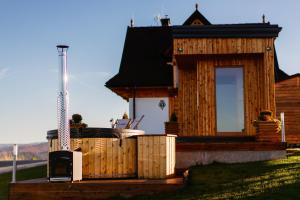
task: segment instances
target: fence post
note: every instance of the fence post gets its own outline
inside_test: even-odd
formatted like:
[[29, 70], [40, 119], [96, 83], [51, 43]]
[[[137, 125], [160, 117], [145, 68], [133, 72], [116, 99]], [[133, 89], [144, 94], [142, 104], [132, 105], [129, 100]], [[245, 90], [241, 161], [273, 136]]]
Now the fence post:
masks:
[[18, 150], [18, 146], [19, 145], [15, 144], [13, 146], [13, 163], [12, 178], [12, 183], [15, 183], [16, 181], [16, 175], [17, 165], [16, 161], [17, 161]]
[[285, 133], [285, 125], [284, 116], [284, 112], [282, 112], [280, 113], [281, 123], [281, 130], [282, 138], [282, 142], [286, 142]]

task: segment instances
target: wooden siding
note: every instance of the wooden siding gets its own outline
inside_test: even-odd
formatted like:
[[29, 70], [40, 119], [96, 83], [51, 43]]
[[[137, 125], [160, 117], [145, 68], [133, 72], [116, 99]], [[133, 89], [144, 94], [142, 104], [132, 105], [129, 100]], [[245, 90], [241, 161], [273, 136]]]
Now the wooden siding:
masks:
[[294, 144], [300, 144], [300, 89], [300, 76], [297, 76], [290, 79], [277, 83], [276, 84], [276, 98], [277, 116], [279, 116], [281, 112], [285, 112], [285, 127], [286, 139], [287, 143]]
[[162, 179], [175, 174], [175, 136], [169, 136], [148, 135], [146, 136], [138, 136], [138, 178]]
[[[170, 107], [177, 113], [180, 126], [180, 131], [179, 136], [212, 136], [217, 135], [216, 130], [216, 113], [215, 90], [215, 67], [232, 67], [236, 66], [243, 67], [244, 75], [244, 102], [245, 124], [244, 135], [255, 135], [256, 133], [252, 123], [257, 117], [260, 111], [267, 109], [275, 112], [275, 102], [274, 79], [274, 66], [272, 53], [256, 54], [226, 55], [188, 56], [190, 55], [181, 56], [177, 56], [177, 62], [179, 70], [179, 82], [177, 102], [172, 103], [177, 106]], [[188, 67], [186, 63], [190, 64]]]
[[[71, 139], [71, 151], [80, 146], [82, 151], [83, 157], [83, 178], [115, 178], [136, 177], [137, 167], [136, 159], [137, 155], [137, 142], [136, 138], [127, 138], [122, 140], [121, 145], [119, 139], [115, 138], [83, 138], [81, 139]], [[49, 152], [58, 150], [57, 143], [57, 139], [52, 139], [52, 147], [49, 141]]]
[[267, 47], [273, 49], [273, 44], [274, 38], [180, 38], [174, 40], [173, 44], [174, 46], [173, 50], [174, 55], [201, 55], [224, 54], [233, 54], [264, 53], [267, 51]]
[[225, 67], [238, 66], [243, 67], [244, 73], [244, 100], [245, 128], [242, 135], [256, 135], [255, 129], [251, 122], [256, 119], [261, 110], [269, 109], [274, 112], [276, 111], [275, 102], [274, 57], [274, 50], [273, 48], [274, 38], [178, 38], [173, 41], [173, 52], [175, 59], [174, 63], [178, 66], [179, 76], [178, 96], [170, 108], [177, 113], [180, 126], [180, 131], [179, 136], [216, 136], [216, 113], [215, 90], [215, 67]]

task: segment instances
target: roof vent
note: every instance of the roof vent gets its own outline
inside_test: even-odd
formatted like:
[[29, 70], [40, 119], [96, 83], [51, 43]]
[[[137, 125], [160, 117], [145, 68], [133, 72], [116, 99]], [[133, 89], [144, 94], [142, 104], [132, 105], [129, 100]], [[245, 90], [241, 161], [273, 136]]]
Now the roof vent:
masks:
[[160, 19], [162, 27], [163, 26], [170, 26], [171, 25], [170, 20], [170, 18], [168, 18], [168, 15], [165, 15], [165, 17]]

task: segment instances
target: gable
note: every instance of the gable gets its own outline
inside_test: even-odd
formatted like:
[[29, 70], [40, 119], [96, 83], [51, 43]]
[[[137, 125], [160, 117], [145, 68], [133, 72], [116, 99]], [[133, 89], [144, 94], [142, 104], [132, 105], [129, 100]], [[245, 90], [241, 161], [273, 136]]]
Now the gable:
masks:
[[183, 26], [194, 25], [192, 26], [197, 25], [211, 25], [211, 23], [196, 9], [194, 13], [183, 23]]
[[192, 21], [191, 25], [203, 25], [203, 24], [200, 19], [196, 19]]

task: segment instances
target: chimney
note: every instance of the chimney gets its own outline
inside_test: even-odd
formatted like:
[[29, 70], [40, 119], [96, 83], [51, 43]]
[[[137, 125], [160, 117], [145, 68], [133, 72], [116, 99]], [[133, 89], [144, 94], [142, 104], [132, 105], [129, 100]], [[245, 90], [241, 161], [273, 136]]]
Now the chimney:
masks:
[[170, 18], [168, 18], [168, 15], [165, 15], [165, 17], [160, 19], [162, 27], [163, 26], [170, 26], [171, 25], [170, 20]]
[[68, 89], [68, 81], [67, 60], [67, 54], [68, 46], [64, 45], [57, 45], [57, 48], [59, 56], [59, 63], [60, 61], [59, 70], [59, 92], [57, 102], [58, 132], [59, 150], [63, 150], [70, 151], [70, 129], [68, 111], [69, 98]]

